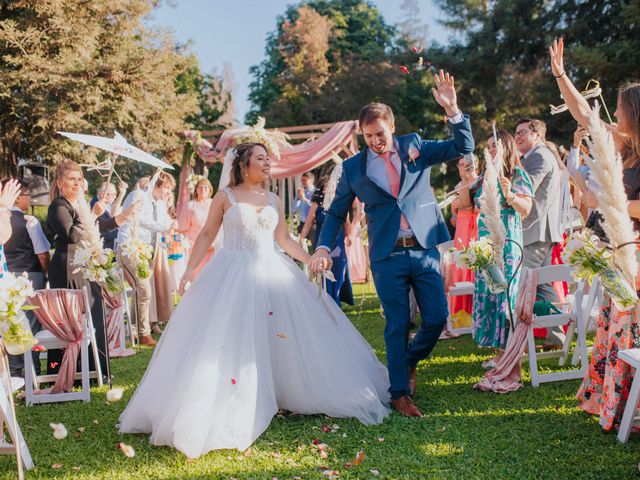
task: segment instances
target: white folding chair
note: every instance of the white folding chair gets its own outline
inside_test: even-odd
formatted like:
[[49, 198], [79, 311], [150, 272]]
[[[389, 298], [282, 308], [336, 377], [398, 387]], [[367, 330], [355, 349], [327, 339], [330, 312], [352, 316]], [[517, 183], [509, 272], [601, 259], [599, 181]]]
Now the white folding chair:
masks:
[[[579, 288], [576, 292], [570, 311], [541, 316], [534, 315], [531, 327], [528, 332], [527, 336], [531, 383], [533, 387], [538, 387], [541, 383], [571, 379], [582, 378], [588, 369], [588, 363], [586, 347], [586, 332], [583, 309], [584, 288]], [[567, 354], [564, 350], [536, 353], [533, 328], [546, 328], [565, 325], [574, 323], [578, 334], [576, 349], [580, 349], [580, 361], [581, 365], [579, 369], [544, 374], [540, 374], [538, 370], [538, 360], [549, 358], [566, 358]], [[572, 267], [565, 265], [555, 265], [535, 269], [537, 273], [537, 285], [558, 282], [576, 283], [571, 274]]]
[[[581, 306], [582, 320], [585, 327], [585, 333], [595, 329], [595, 323], [597, 320], [602, 300], [602, 287], [600, 282], [596, 277], [590, 286], [585, 280], [580, 282], [579, 287], [582, 291], [582, 302]], [[564, 354], [560, 361], [560, 365], [563, 366], [568, 358], [569, 351], [576, 332], [576, 324], [570, 323], [566, 333], [566, 338], [563, 347]], [[581, 361], [581, 355], [583, 351], [579, 344], [579, 338], [576, 338], [576, 347], [573, 352], [571, 364], [576, 367]], [[584, 350], [588, 356], [592, 348], [587, 346]]]
[[623, 443], [627, 442], [632, 428], [636, 425], [640, 424], [640, 416], [637, 415], [637, 409], [640, 398], [640, 375], [638, 375], [640, 364], [640, 349], [636, 348], [632, 349], [622, 350], [618, 352], [618, 359], [625, 362], [635, 369], [635, 374], [626, 403], [617, 437], [619, 442]]
[[[9, 397], [19, 388], [12, 376], [11, 381], [11, 393], [5, 386], [5, 382], [0, 382], [0, 455], [17, 455], [16, 450], [19, 450], [21, 464], [18, 468], [19, 473], [18, 478], [23, 478], [22, 471], [22, 465], [26, 470], [30, 470], [35, 466], [20, 428], [14, 416], [15, 411], [12, 405], [13, 400]], [[5, 427], [9, 434], [9, 440], [5, 436]]]
[[[75, 379], [83, 382], [80, 392], [44, 393], [36, 394], [33, 387], [42, 383], [51, 383], [56, 381], [58, 374], [51, 374], [35, 375], [32, 358], [30, 350], [24, 354], [25, 368], [25, 400], [27, 407], [35, 404], [79, 400], [90, 401], [90, 378], [96, 378], [99, 387], [103, 386], [102, 375], [91, 312], [87, 287], [83, 287], [83, 333], [80, 345], [80, 358], [81, 372], [75, 374]], [[48, 349], [62, 349], [67, 347], [68, 342], [59, 339], [46, 329], [38, 332], [35, 336], [39, 344]], [[89, 371], [89, 347], [90, 345], [95, 366], [95, 371]]]
[[134, 333], [134, 314], [132, 316], [130, 299], [133, 294], [133, 289], [129, 287], [123, 292], [125, 316], [123, 316], [123, 327], [121, 330], [121, 334], [122, 346], [126, 345], [127, 336], [131, 346], [134, 347], [136, 346], [136, 336]]
[[[457, 282], [450, 287], [446, 293], [449, 305], [452, 298], [458, 296], [474, 295], [474, 284], [471, 282]], [[466, 334], [470, 334], [472, 331], [472, 327], [454, 328], [452, 322], [450, 308], [447, 320], [447, 327], [448, 331], [455, 335]], [[446, 255], [450, 255], [449, 250], [455, 246], [454, 240], [451, 240], [438, 245], [438, 249], [443, 260]]]

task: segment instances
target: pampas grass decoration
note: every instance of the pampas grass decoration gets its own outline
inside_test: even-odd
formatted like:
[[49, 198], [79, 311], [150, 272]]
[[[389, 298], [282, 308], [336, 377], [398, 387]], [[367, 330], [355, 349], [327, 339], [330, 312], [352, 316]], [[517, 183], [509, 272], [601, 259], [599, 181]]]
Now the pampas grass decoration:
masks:
[[502, 268], [504, 268], [503, 250], [506, 239], [506, 230], [502, 221], [501, 214], [501, 200], [499, 191], [498, 172], [495, 163], [502, 163], [503, 150], [501, 142], [496, 143], [496, 157], [492, 159], [487, 149], [484, 150], [485, 164], [486, 164], [483, 183], [483, 191], [479, 201], [481, 211], [484, 217], [483, 219], [489, 233], [489, 238], [494, 248], [496, 263]]
[[328, 210], [335, 196], [336, 191], [338, 182], [342, 173], [343, 168], [341, 161], [337, 162], [330, 175], [330, 177], [325, 186], [324, 192], [323, 209]]
[[[591, 113], [588, 128], [590, 137], [587, 141], [593, 158], [586, 158], [592, 175], [601, 188], [594, 192], [599, 202], [598, 209], [604, 217], [603, 228], [613, 248], [625, 243], [633, 241], [637, 238], [637, 234], [634, 230], [632, 221], [628, 213], [628, 201], [623, 182], [623, 168], [621, 159], [616, 150], [613, 138], [605, 126], [599, 115], [599, 106], [597, 102]], [[630, 245], [617, 251], [614, 257], [616, 264], [629, 281], [633, 282], [636, 276], [637, 266], [635, 245]]]
[[75, 207], [78, 214], [78, 218], [80, 223], [80, 235], [82, 240], [91, 250], [97, 254], [101, 253], [103, 249], [103, 241], [100, 235], [98, 224], [96, 222], [96, 217], [92, 212], [90, 207], [85, 198], [81, 197], [77, 202]]

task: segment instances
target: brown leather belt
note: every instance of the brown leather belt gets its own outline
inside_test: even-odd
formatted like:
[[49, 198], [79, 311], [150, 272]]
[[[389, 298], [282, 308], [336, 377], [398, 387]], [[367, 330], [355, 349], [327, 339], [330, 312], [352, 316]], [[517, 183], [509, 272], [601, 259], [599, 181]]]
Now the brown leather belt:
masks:
[[418, 244], [417, 240], [415, 236], [409, 236], [411, 237], [406, 237], [398, 238], [396, 242], [396, 247], [405, 247], [405, 248], [417, 246]]

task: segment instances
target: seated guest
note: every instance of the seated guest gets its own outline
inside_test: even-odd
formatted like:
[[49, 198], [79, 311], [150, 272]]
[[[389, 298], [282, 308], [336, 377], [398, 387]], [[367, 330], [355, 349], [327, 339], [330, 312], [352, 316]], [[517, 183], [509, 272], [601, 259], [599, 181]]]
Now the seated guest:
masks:
[[[164, 200], [167, 194], [172, 192], [175, 187], [175, 181], [171, 175], [162, 171], [150, 193], [143, 189], [142, 179], [137, 183], [140, 188], [128, 195], [124, 204], [125, 209], [136, 200], [142, 201], [138, 218], [137, 234], [139, 240], [150, 244], [154, 252], [162, 234], [168, 234], [174, 221], [169, 217]], [[134, 300], [136, 308], [132, 309], [136, 314], [140, 329], [140, 343], [149, 346], [155, 346], [156, 342], [151, 335], [151, 318], [152, 278], [140, 278], [136, 276], [137, 260], [126, 257], [120, 249], [118, 255], [119, 262], [123, 267], [127, 280], [134, 290]], [[130, 239], [133, 233], [133, 221], [131, 220], [120, 226], [117, 238], [117, 244], [121, 245]], [[149, 181], [148, 179], [143, 183], [148, 189]]]
[[[98, 187], [96, 195], [91, 201], [92, 211], [99, 217], [99, 221], [106, 222], [114, 216], [120, 213], [122, 209], [121, 205], [125, 195], [127, 187], [126, 183], [121, 182], [119, 186], [120, 188], [119, 195], [117, 194], [115, 184], [104, 182]], [[101, 232], [101, 236], [104, 240], [104, 247], [114, 250], [115, 246], [115, 240], [117, 237], [117, 229]]]
[[[32, 216], [24, 215], [30, 205], [30, 193], [27, 187], [23, 182], [19, 182], [20, 186], [20, 192], [10, 212], [11, 229], [12, 231], [10, 239], [4, 245], [6, 260], [9, 272], [17, 274], [26, 273], [32, 283], [34, 290], [46, 289], [46, 274], [49, 266], [50, 258], [49, 251], [50, 245], [38, 220]], [[20, 355], [9, 355], [9, 363], [12, 376], [23, 377], [24, 357]], [[27, 311], [26, 315], [33, 334], [41, 330], [41, 326], [32, 311]], [[38, 374], [40, 369], [39, 354], [34, 352], [34, 364]], [[2, 182], [6, 185], [9, 180]]]

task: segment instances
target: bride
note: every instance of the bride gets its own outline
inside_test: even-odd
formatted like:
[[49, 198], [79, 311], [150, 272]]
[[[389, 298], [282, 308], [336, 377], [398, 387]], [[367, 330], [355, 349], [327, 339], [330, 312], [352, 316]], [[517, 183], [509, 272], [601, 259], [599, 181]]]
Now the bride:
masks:
[[215, 195], [204, 227], [196, 240], [180, 289], [193, 279], [193, 273], [223, 224], [224, 228], [223, 247], [204, 268], [184, 295], [162, 336], [142, 381], [120, 418], [120, 431], [124, 433], [150, 433], [153, 445], [170, 445], [193, 459], [214, 449], [235, 448], [241, 450], [248, 448], [268, 426], [279, 409], [305, 414], [321, 414], [343, 418], [355, 417], [366, 425], [381, 423], [388, 413], [388, 374], [367, 343], [339, 308], [309, 280], [293, 261], [275, 249], [274, 239], [287, 254], [306, 264], [311, 257], [288, 234], [282, 206], [277, 196], [263, 188], [270, 174], [270, 161], [265, 147], [258, 143], [244, 143], [237, 146], [231, 167], [229, 186]]

